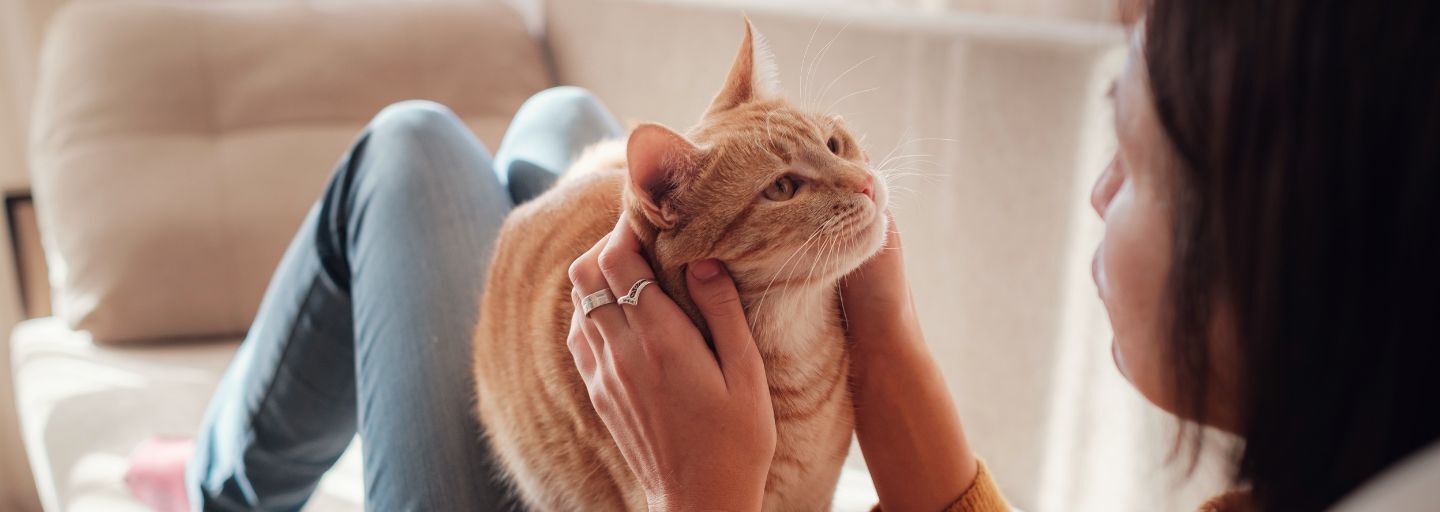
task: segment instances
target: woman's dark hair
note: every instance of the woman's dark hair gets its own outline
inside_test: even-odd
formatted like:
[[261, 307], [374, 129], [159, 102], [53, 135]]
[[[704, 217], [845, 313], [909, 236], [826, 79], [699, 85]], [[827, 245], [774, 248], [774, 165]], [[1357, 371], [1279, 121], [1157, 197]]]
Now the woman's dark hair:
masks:
[[[1174, 266], [1169, 281], [1173, 360], [1179, 412], [1200, 423], [1216, 418], [1214, 390], [1233, 390], [1235, 428], [1245, 442], [1238, 455], [1237, 481], [1251, 486], [1254, 503], [1267, 512], [1325, 509], [1388, 466], [1440, 439], [1440, 0], [1152, 0], [1144, 31], [1144, 53], [1157, 114], [1176, 155]], [[1223, 310], [1227, 336], [1211, 339], [1214, 321]], [[1237, 375], [1236, 382], [1214, 387], [1214, 375]]]

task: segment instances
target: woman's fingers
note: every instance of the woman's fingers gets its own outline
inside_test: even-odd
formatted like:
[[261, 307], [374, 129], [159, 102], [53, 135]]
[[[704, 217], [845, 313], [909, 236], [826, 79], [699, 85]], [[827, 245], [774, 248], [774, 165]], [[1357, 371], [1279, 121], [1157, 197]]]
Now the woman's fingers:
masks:
[[580, 312], [577, 308], [572, 314], [570, 330], [567, 339], [567, 344], [577, 369], [585, 382], [588, 384], [594, 371], [596, 358], [593, 346], [584, 330], [584, 323]]
[[618, 336], [628, 328], [628, 323], [617, 302], [599, 306], [586, 315], [583, 309], [583, 302], [586, 297], [602, 290], [609, 290], [613, 298], [618, 300], [619, 296], [609, 284], [601, 272], [598, 261], [602, 250], [612, 235], [606, 235], [590, 249], [571, 264], [568, 273], [574, 290], [572, 299], [575, 303], [575, 308], [580, 311], [585, 320], [597, 327], [601, 334], [608, 336]]
[[[640, 241], [629, 225], [627, 214], [623, 214], [598, 256], [599, 267], [612, 290], [617, 290], [617, 300], [626, 294], [642, 279], [654, 280], [655, 276], [642, 251]], [[632, 327], [638, 329], [655, 328], [664, 325], [673, 325], [677, 322], [688, 322], [683, 313], [657, 284], [651, 284], [641, 289], [637, 297], [637, 304], [621, 306]]]
[[752, 386], [757, 383], [764, 388], [764, 368], [738, 296], [738, 292], [729, 274], [718, 261], [712, 259], [694, 262], [689, 265], [687, 281], [690, 296], [703, 315], [712, 335], [720, 366], [729, 387], [734, 390], [736, 385]]

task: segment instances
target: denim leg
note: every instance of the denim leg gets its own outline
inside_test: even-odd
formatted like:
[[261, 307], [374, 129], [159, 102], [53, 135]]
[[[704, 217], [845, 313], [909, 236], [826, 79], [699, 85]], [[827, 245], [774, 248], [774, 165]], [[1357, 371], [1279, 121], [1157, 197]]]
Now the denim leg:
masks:
[[537, 93], [525, 102], [516, 113], [496, 154], [495, 167], [498, 176], [508, 187], [514, 204], [520, 204], [547, 190], [585, 148], [600, 141], [622, 137], [626, 133], [620, 124], [588, 90], [572, 86], [559, 86]]
[[307, 500], [319, 479], [343, 451], [357, 429], [362, 436], [367, 508], [374, 510], [489, 510], [502, 508], [510, 497], [493, 479], [494, 470], [474, 415], [470, 346], [492, 245], [512, 200], [493, 174], [486, 150], [446, 108], [428, 102], [407, 102], [387, 108], [372, 122], [338, 168], [319, 204], [310, 212], [279, 266], [250, 332], [211, 402], [188, 473], [193, 505], [204, 510], [296, 510]]

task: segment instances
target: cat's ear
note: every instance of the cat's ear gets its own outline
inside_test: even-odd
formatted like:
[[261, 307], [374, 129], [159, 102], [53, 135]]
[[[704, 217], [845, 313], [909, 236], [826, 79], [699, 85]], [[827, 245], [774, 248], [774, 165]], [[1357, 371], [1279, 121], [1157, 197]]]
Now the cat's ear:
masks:
[[685, 137], [662, 125], [651, 123], [644, 123], [632, 130], [627, 143], [627, 164], [631, 189], [642, 211], [651, 222], [662, 229], [673, 227], [676, 223], [675, 212], [669, 205], [668, 201], [682, 175], [697, 169], [699, 157], [699, 149]]
[[755, 30], [747, 15], [745, 19], [745, 36], [731, 68], [724, 86], [714, 99], [707, 110], [706, 115], [730, 109], [747, 102], [778, 97], [779, 91], [778, 75], [773, 57], [763, 36]]

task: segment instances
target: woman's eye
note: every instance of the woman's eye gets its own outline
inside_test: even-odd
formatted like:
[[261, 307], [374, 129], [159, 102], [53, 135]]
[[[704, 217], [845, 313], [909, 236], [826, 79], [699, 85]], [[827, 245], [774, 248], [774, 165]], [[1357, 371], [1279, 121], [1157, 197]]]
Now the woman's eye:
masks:
[[840, 142], [838, 138], [833, 136], [828, 139], [827, 144], [827, 148], [833, 153], [831, 154], [839, 155], [840, 151]]
[[796, 193], [799, 184], [794, 179], [787, 176], [778, 179], [765, 189], [763, 194], [765, 198], [774, 201], [785, 201], [793, 198]]

